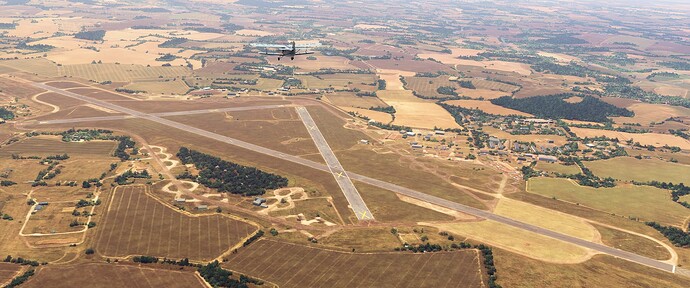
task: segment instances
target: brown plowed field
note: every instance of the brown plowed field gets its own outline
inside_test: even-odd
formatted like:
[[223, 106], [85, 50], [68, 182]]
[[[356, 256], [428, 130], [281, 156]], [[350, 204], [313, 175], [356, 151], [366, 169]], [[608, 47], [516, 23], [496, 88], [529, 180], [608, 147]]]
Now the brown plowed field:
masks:
[[179, 271], [175, 270], [157, 269], [116, 264], [94, 263], [89, 264], [69, 265], [60, 266], [56, 265], [42, 267], [39, 271], [26, 282], [22, 287], [52, 287], [56, 288], [61, 287], [167, 287], [171, 288], [182, 287], [205, 287], [199, 278], [190, 270]]
[[132, 255], [146, 255], [179, 259], [187, 257], [196, 260], [210, 260], [217, 257], [247, 236], [255, 232], [255, 228], [249, 224], [216, 214], [208, 216], [193, 217], [177, 212], [145, 194], [146, 186], [122, 186], [115, 189], [107, 207], [103, 223], [96, 229], [101, 229], [97, 237], [95, 247], [99, 254], [112, 257], [124, 257]]
[[483, 287], [478, 253], [474, 250], [431, 253], [391, 252], [360, 254], [327, 250], [269, 240], [261, 240], [241, 250], [237, 253], [230, 256], [223, 266], [234, 271], [263, 279], [274, 283], [282, 287], [441, 287]]

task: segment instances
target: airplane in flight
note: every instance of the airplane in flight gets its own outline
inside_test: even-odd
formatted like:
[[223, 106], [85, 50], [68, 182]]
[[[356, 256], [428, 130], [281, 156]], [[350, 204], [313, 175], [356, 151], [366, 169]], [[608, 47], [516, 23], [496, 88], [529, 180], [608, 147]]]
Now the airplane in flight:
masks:
[[[308, 51], [307, 48], [320, 46], [320, 43], [308, 44], [301, 44], [297, 45], [294, 41], [287, 45], [275, 44], [252, 43], [250, 46], [258, 48], [265, 48], [265, 51], [259, 52], [260, 54], [267, 55], [271, 55], [278, 56], [278, 60], [281, 60], [282, 57], [289, 57], [293, 61], [295, 56], [300, 55], [314, 54], [314, 52]], [[269, 52], [267, 48], [277, 48], [277, 52]]]

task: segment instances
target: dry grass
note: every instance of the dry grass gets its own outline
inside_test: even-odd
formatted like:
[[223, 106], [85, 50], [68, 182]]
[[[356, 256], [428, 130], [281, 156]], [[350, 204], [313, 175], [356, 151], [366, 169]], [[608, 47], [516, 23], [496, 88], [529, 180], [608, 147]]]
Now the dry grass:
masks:
[[631, 139], [635, 142], [638, 142], [643, 145], [650, 145], [658, 147], [666, 145], [680, 147], [681, 149], [690, 150], [690, 141], [670, 134], [648, 133], [641, 134], [637, 133], [632, 133], [613, 131], [572, 127], [571, 126], [571, 131], [580, 137], [588, 137], [592, 138], [600, 136], [605, 136], [611, 138], [615, 138], [621, 141], [626, 141]]
[[600, 233], [602, 242], [606, 245], [614, 248], [635, 253], [649, 258], [661, 260], [668, 260], [671, 256], [668, 251], [664, 247], [653, 241], [642, 237], [623, 232], [622, 231], [606, 227], [599, 225], [593, 224]]
[[125, 257], [131, 255], [147, 255], [180, 259], [186, 257], [197, 260], [209, 260], [215, 258], [239, 242], [243, 238], [255, 232], [255, 227], [246, 223], [216, 214], [208, 216], [191, 217], [165, 206], [145, 194], [147, 188], [143, 186], [131, 186], [129, 187], [119, 187], [111, 193], [112, 199], [106, 203], [105, 217], [100, 226], [95, 242], [95, 248], [98, 254], [113, 257]]
[[423, 253], [414, 254], [409, 252], [362, 254], [339, 252], [271, 241], [262, 240], [231, 255], [223, 266], [243, 274], [252, 275], [284, 287], [313, 287], [317, 286], [344, 287], [374, 286], [379, 287], [455, 287], [459, 285], [463, 287], [483, 287], [481, 272], [479, 268], [478, 255], [475, 250], [469, 250], [453, 252]]
[[548, 262], [559, 263], [579, 263], [589, 259], [589, 251], [581, 247], [511, 226], [488, 220], [477, 222], [465, 222], [437, 224], [430, 224], [428, 225], [453, 234], [473, 239], [489, 245], [499, 247], [535, 259]]
[[319, 244], [332, 247], [335, 249], [350, 250], [355, 249], [356, 252], [391, 252], [394, 248], [402, 246], [396, 235], [391, 233], [391, 228], [387, 227], [378, 227], [376, 228], [345, 229], [330, 235], [324, 238], [319, 239]]
[[[617, 157], [611, 159], [595, 161], [588, 161], [583, 163], [596, 175], [602, 177], [611, 177], [619, 180], [648, 182], [649, 181], [657, 181], [677, 183], [687, 182], [690, 174], [690, 166], [668, 162], [656, 159], [638, 159], [631, 157]], [[625, 167], [625, 169], [620, 168]]]
[[658, 104], [640, 103], [636, 103], [626, 107], [626, 108], [634, 112], [636, 116], [632, 117], [617, 117], [611, 118], [617, 123], [638, 123], [643, 125], [647, 125], [653, 122], [661, 122], [672, 117], [690, 117], [690, 109], [682, 107]]
[[500, 249], [493, 249], [494, 258], [499, 277], [497, 282], [504, 287], [600, 287], [604, 282], [607, 287], [687, 287], [687, 278], [609, 256], [598, 255], [586, 262], [578, 264], [561, 265], [546, 263]]
[[593, 226], [583, 220], [567, 214], [526, 203], [507, 198], [504, 198], [499, 201], [493, 213], [523, 222], [568, 235], [590, 241], [598, 239], [598, 232]]
[[52, 265], [43, 267], [22, 286], [27, 287], [136, 287], [200, 287], [198, 288], [206, 287], [200, 279], [194, 273], [192, 268], [182, 268], [173, 270], [168, 267], [159, 267], [153, 268], [149, 266], [141, 267], [130, 265], [98, 263], [88, 263], [86, 264]]
[[647, 186], [619, 185], [613, 188], [595, 188], [580, 186], [566, 179], [550, 178], [531, 178], [528, 183], [528, 191], [547, 197], [552, 197], [574, 203], [579, 203], [588, 207], [626, 217], [638, 217], [643, 221], [654, 221], [674, 225], [681, 225], [690, 215], [690, 211], [671, 200], [669, 191]]
[[353, 112], [366, 117], [372, 120], [382, 123], [390, 123], [393, 119], [391, 114], [383, 112], [375, 111], [367, 109], [356, 108], [350, 107], [339, 107], [349, 112]]
[[58, 76], [58, 66], [53, 62], [44, 58], [39, 58], [37, 59], [28, 59], [8, 60], [0, 61], [0, 65], [12, 68], [13, 69], [33, 74], [36, 74], [44, 76], [53, 77]]

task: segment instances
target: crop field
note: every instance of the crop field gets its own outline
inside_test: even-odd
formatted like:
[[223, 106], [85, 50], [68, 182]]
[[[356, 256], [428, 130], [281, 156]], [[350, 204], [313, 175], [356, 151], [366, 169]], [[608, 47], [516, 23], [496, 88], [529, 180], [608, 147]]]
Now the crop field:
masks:
[[456, 123], [454, 118], [444, 109], [435, 103], [422, 100], [414, 96], [411, 91], [378, 91], [377, 94], [382, 100], [390, 105], [395, 107], [396, 111], [396, 119], [393, 124], [401, 125], [411, 127], [433, 129], [434, 127], [447, 128], [459, 128], [460, 126]]
[[21, 287], [140, 287], [169, 287], [173, 288], [194, 287], [205, 287], [202, 281], [195, 274], [192, 269], [173, 270], [127, 265], [99, 263], [90, 263], [86, 264], [62, 265], [52, 265], [43, 267]]
[[611, 138], [615, 138], [621, 141], [626, 141], [631, 139], [635, 142], [638, 142], [643, 145], [651, 145], [656, 147], [660, 147], [666, 145], [680, 147], [681, 149], [690, 150], [690, 141], [670, 134], [648, 133], [641, 134], [637, 133], [632, 133], [613, 131], [583, 128], [571, 127], [571, 131], [580, 137], [589, 137], [591, 138], [599, 136], [605, 136]]
[[327, 94], [326, 93], [325, 97], [328, 101], [334, 105], [339, 106], [354, 107], [367, 109], [371, 107], [387, 107], [387, 104], [377, 97], [363, 97], [357, 96], [353, 93], [343, 92]]
[[[690, 166], [668, 162], [656, 159], [638, 159], [631, 157], [616, 157], [611, 159], [583, 162], [594, 174], [600, 177], [610, 177], [621, 180], [630, 181], [643, 181], [641, 182], [655, 181], [679, 183], [690, 181]], [[625, 170], [620, 168], [625, 166]]]
[[115, 189], [112, 193], [112, 198], [109, 202], [95, 242], [95, 250], [101, 255], [115, 257], [123, 257], [131, 255], [147, 255], [180, 259], [186, 257], [197, 260], [209, 260], [217, 257], [249, 235], [255, 233], [255, 227], [246, 223], [216, 214], [208, 216], [191, 217], [163, 205], [157, 201], [146, 195], [147, 186], [122, 186]]
[[62, 186], [55, 186], [35, 187], [32, 192], [31, 197], [36, 199], [36, 201], [41, 202], [45, 201], [50, 203], [54, 202], [67, 201], [72, 201], [76, 203], [79, 199], [87, 199], [87, 195], [94, 192], [94, 188], [81, 188], [81, 185], [76, 187]]
[[29, 73], [36, 74], [44, 76], [53, 77], [59, 76], [58, 73], [58, 66], [53, 62], [44, 58], [39, 58], [37, 59], [29, 59], [7, 60], [0, 61], [0, 65], [3, 66], [9, 67], [13, 69]]
[[127, 85], [122, 88], [138, 91], [145, 91], [150, 94], [184, 94], [190, 89], [185, 82], [181, 80], [172, 79], [171, 81], [138, 81]]
[[627, 108], [635, 113], [634, 117], [612, 117], [613, 120], [618, 123], [638, 123], [643, 125], [647, 125], [653, 122], [661, 122], [672, 117], [690, 117], [690, 109], [682, 107], [658, 104], [640, 103], [635, 103], [625, 108]]
[[501, 106], [495, 105], [488, 101], [474, 100], [451, 100], [444, 103], [465, 108], [472, 109], [478, 109], [483, 111], [489, 114], [500, 115], [517, 115], [529, 117], [533, 115], [526, 113], [520, 111], [507, 108]]
[[223, 266], [237, 272], [258, 277], [284, 287], [354, 287], [374, 285], [378, 287], [484, 287], [481, 273], [479, 256], [475, 250], [451, 252], [423, 253], [416, 254], [407, 252], [364, 254], [338, 252], [267, 240], [260, 241], [231, 255]]
[[141, 65], [109, 64], [77, 64], [73, 65], [65, 65], [58, 67], [58, 71], [57, 76], [76, 77], [99, 82], [107, 81], [120, 82], [128, 82], [141, 79], [156, 79], [162, 76], [165, 78], [173, 78], [187, 75], [191, 72], [188, 68], [179, 66], [165, 67], [152, 66], [148, 67]]
[[16, 264], [6, 263], [0, 263], [0, 284], [10, 281], [15, 275], [22, 267], [22, 266]]
[[296, 78], [302, 81], [302, 84], [309, 89], [325, 89], [331, 87], [336, 89], [357, 88], [361, 90], [370, 90], [372, 91], [376, 89], [376, 76], [373, 74], [325, 74], [327, 75], [309, 76], [297, 76]]
[[567, 179], [547, 178], [531, 178], [528, 183], [528, 192], [538, 194], [549, 198], [556, 197], [557, 199], [579, 204], [625, 217], [638, 217], [643, 221], [654, 221], [666, 224], [681, 225], [690, 215], [690, 210], [672, 201], [670, 197], [670, 192], [665, 190], [647, 186], [619, 185], [613, 188], [596, 188], [581, 186]]
[[96, 141], [78, 142], [64, 142], [55, 136], [36, 136], [0, 148], [0, 156], [8, 157], [15, 153], [24, 156], [44, 156], [68, 153], [66, 154], [97, 155], [108, 156], [114, 151], [116, 142], [114, 141]]
[[520, 88], [517, 86], [513, 85], [499, 82], [481, 79], [472, 79], [472, 83], [474, 84], [476, 88], [480, 89], [484, 89], [504, 92], [511, 93]]
[[424, 96], [438, 98], [447, 97], [450, 95], [446, 95], [438, 93], [437, 90], [440, 87], [446, 87], [461, 88], [455, 81], [450, 81], [448, 75], [443, 75], [438, 77], [433, 78], [427, 77], [404, 77], [407, 84], [405, 88], [415, 91], [419, 94]]

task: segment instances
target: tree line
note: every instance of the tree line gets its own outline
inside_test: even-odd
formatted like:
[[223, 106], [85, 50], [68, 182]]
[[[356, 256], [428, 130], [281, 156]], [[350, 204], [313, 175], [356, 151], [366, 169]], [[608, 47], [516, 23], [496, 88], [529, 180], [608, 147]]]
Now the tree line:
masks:
[[654, 222], [646, 222], [645, 224], [655, 229], [661, 233], [667, 238], [676, 246], [685, 248], [690, 247], [690, 233], [686, 232], [679, 228], [671, 226], [663, 226], [658, 223]]
[[574, 103], [569, 103], [563, 100], [576, 95], [567, 93], [553, 95], [523, 98], [518, 99], [506, 96], [490, 100], [492, 104], [528, 113], [543, 118], [576, 120], [596, 122], [605, 122], [609, 121], [607, 117], [621, 116], [626, 117], [630, 117], [635, 116], [633, 112], [624, 108], [620, 108], [588, 95], [577, 95], [583, 98], [582, 102]]
[[177, 154], [177, 156], [183, 164], [193, 164], [200, 170], [199, 175], [193, 176], [188, 171], [177, 177], [191, 179], [207, 187], [216, 189], [220, 192], [226, 192], [248, 196], [264, 194], [267, 189], [276, 189], [288, 186], [288, 179], [279, 175], [265, 172], [256, 168], [241, 165], [220, 159], [221, 158], [199, 152], [182, 146]]
[[106, 32], [105, 30], [95, 30], [91, 31], [82, 31], [75, 34], [74, 37], [78, 39], [90, 40], [95, 41], [99, 41], [103, 40], [104, 37]]

